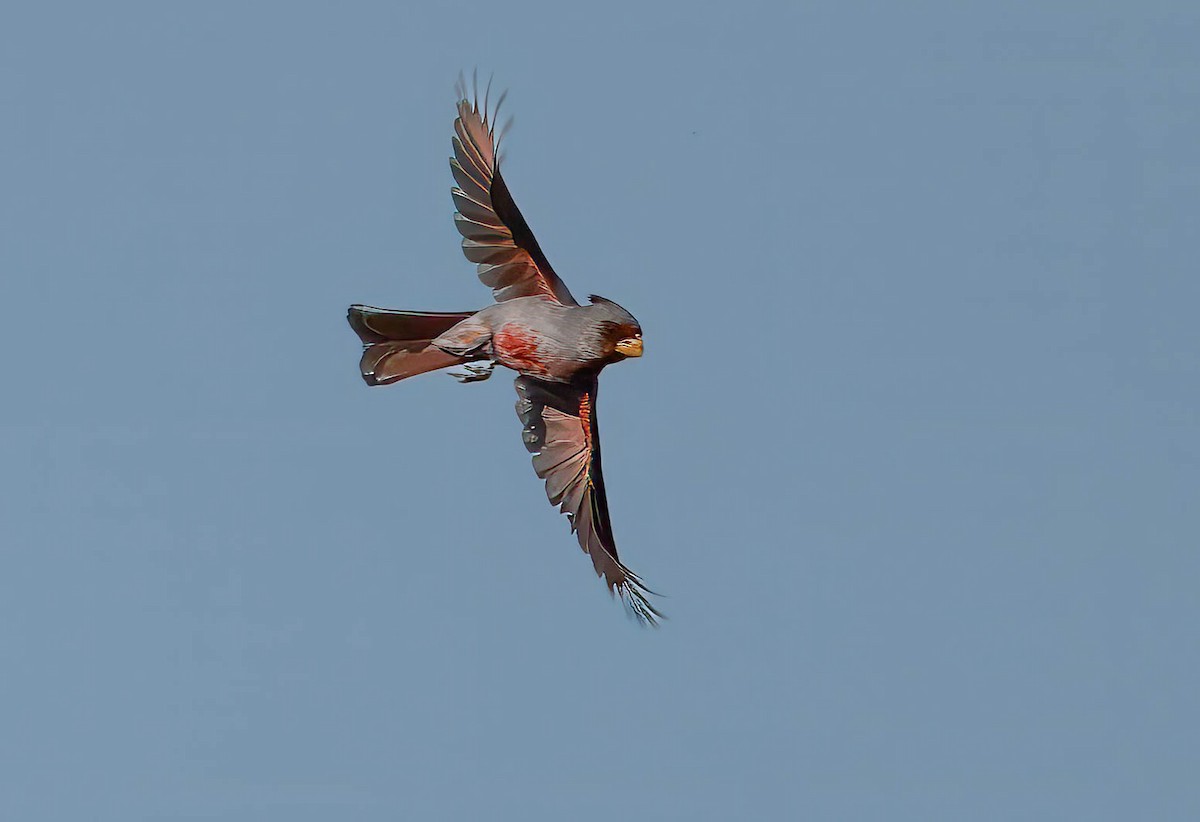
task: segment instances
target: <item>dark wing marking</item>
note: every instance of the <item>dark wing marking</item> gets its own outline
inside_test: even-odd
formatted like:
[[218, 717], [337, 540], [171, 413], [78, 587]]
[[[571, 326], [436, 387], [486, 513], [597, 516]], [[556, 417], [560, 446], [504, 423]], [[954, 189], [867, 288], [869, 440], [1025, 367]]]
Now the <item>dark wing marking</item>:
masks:
[[553, 270], [523, 216], [513, 200], [499, 169], [498, 142], [494, 121], [503, 101], [503, 95], [489, 116], [486, 97], [481, 110], [477, 93], [468, 102], [464, 86], [460, 85], [460, 99], [453, 137], [454, 156], [449, 159], [456, 185], [451, 192], [456, 207], [455, 224], [464, 238], [462, 244], [465, 257], [477, 264], [480, 281], [493, 288], [496, 301], [529, 296], [548, 296], [565, 305], [578, 305], [566, 286]]
[[597, 380], [581, 386], [548, 382], [521, 375], [514, 381], [519, 398], [515, 408], [524, 427], [522, 436], [527, 448], [533, 455], [533, 465], [538, 476], [545, 480], [547, 496], [569, 519], [581, 547], [591, 558], [598, 576], [603, 576], [611, 592], [618, 592], [627, 608], [640, 622], [653, 625], [663, 616], [648, 601], [649, 592], [640, 578], [620, 562], [613, 537], [601, 467], [601, 454], [596, 409]]

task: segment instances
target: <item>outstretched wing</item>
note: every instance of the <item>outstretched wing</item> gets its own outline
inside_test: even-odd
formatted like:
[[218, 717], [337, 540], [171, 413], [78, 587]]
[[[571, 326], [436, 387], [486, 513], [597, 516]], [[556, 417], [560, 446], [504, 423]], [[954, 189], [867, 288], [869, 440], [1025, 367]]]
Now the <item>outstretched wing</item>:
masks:
[[601, 454], [596, 409], [597, 380], [582, 386], [548, 382], [521, 375], [514, 383], [519, 398], [515, 408], [523, 425], [523, 441], [533, 456], [533, 465], [538, 476], [545, 480], [547, 496], [569, 519], [581, 547], [591, 558], [598, 576], [603, 576], [610, 590], [619, 593], [630, 612], [642, 623], [654, 624], [662, 616], [649, 602], [644, 582], [619, 561], [612, 531], [601, 467]]
[[454, 223], [464, 238], [462, 244], [465, 257], [478, 265], [478, 276], [484, 284], [492, 287], [497, 301], [537, 295], [548, 296], [565, 305], [578, 304], [553, 270], [509, 192], [499, 169], [498, 144], [494, 120], [503, 101], [503, 94], [489, 120], [486, 96], [484, 106], [480, 108], [477, 93], [472, 101], [466, 100], [465, 88], [461, 88], [453, 140], [454, 156], [449, 161], [456, 183], [452, 193], [457, 210]]

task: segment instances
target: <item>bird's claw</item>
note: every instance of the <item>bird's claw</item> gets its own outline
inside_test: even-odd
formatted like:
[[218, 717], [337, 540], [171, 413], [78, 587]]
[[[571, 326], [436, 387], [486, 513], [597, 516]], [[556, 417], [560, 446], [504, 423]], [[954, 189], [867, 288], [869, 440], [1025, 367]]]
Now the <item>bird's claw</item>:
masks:
[[492, 374], [495, 366], [495, 362], [490, 362], [485, 365], [477, 366], [468, 364], [464, 366], [466, 372], [450, 372], [450, 376], [452, 376], [461, 383], [467, 383], [481, 381], [488, 379]]

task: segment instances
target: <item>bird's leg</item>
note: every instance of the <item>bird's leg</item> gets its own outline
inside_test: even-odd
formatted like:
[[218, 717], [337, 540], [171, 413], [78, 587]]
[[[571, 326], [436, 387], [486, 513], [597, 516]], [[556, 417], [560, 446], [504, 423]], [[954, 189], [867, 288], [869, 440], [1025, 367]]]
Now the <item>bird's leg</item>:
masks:
[[467, 383], [481, 381], [488, 379], [492, 374], [495, 366], [495, 362], [490, 360], [484, 365], [479, 366], [468, 364], [464, 365], [466, 372], [450, 372], [450, 376], [452, 376], [461, 383]]

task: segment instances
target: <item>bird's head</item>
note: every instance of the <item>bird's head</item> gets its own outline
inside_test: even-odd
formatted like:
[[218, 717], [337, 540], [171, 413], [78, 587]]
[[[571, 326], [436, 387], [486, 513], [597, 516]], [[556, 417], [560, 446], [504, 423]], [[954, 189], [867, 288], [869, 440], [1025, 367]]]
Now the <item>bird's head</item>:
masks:
[[613, 362], [630, 357], [641, 357], [643, 352], [642, 330], [637, 320], [626, 310], [612, 301], [592, 294], [589, 298], [593, 310], [598, 314], [601, 330], [601, 343], [607, 356]]

